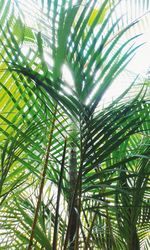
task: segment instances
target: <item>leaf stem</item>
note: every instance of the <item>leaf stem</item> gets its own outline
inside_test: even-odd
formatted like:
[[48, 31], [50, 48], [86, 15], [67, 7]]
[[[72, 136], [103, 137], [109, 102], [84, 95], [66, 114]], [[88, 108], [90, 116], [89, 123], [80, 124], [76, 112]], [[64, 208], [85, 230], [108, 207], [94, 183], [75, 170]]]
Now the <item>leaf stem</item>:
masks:
[[46, 176], [46, 172], [48, 165], [48, 161], [50, 153], [51, 145], [52, 143], [52, 139], [54, 128], [56, 118], [57, 106], [56, 104], [55, 108], [54, 115], [51, 128], [50, 131], [49, 140], [46, 153], [45, 161], [42, 175], [41, 180], [39, 191], [39, 194], [36, 208], [33, 222], [32, 226], [31, 233], [29, 241], [28, 250], [31, 250], [32, 249], [34, 234], [35, 229], [38, 217], [38, 213], [40, 208], [41, 200], [44, 186], [45, 176]]

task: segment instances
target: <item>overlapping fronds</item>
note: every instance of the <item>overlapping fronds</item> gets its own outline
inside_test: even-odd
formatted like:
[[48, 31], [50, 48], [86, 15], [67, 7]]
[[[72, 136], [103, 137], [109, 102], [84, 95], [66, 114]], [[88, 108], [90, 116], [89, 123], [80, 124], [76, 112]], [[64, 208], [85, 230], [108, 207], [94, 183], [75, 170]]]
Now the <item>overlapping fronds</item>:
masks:
[[0, 1], [1, 14], [0, 19], [0, 88], [1, 94], [0, 119], [1, 141], [0, 146], [1, 158], [0, 181], [0, 216], [1, 234], [0, 249], [33, 249], [69, 249], [73, 250], [82, 249], [127, 249], [131, 250], [148, 249], [149, 245], [150, 197], [150, 174], [149, 149], [150, 113], [148, 81], [144, 82], [142, 87], [136, 84], [136, 78], [122, 95], [103, 108], [100, 104], [102, 99], [106, 92], [126, 66], [141, 45], [138, 41], [139, 33], [133, 31], [142, 15], [146, 16], [150, 8], [149, 1], [138, 1], [138, 8], [128, 16], [119, 18], [117, 11], [122, 8], [125, 1], [63, 1]]

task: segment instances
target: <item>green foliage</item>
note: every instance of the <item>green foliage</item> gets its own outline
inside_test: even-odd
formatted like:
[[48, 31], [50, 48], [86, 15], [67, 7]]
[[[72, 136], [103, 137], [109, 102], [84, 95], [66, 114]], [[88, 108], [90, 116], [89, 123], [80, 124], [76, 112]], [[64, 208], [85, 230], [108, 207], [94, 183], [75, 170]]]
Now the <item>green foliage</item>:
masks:
[[[68, 249], [72, 250], [83, 249], [131, 250], [144, 249], [149, 249], [150, 243], [150, 183], [149, 154], [150, 109], [147, 82], [141, 87], [134, 82], [120, 97], [101, 108], [101, 102], [104, 95], [113, 82], [124, 69], [140, 46], [137, 42], [139, 35], [133, 35], [127, 40], [126, 35], [130, 29], [137, 25], [137, 20], [122, 26], [119, 18], [114, 18], [116, 8], [114, 1], [104, 0], [97, 7], [97, 1], [78, 1], [43, 1], [33, 1], [33, 14], [32, 18], [26, 9], [29, 5], [28, 1], [22, 5], [17, 1], [1, 1], [0, 6], [2, 13], [0, 17], [0, 71], [1, 103], [0, 124], [1, 136], [0, 150], [1, 156], [0, 181], [0, 242], [0, 249]], [[65, 77], [64, 64], [72, 74], [73, 82]], [[32, 20], [29, 25], [28, 18]]]

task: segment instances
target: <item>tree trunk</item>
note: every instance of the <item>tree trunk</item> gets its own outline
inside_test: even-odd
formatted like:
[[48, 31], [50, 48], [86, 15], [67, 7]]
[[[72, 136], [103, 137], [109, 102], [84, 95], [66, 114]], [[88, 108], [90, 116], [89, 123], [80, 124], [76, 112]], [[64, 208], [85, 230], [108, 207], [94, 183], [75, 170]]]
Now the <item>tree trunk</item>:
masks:
[[[74, 191], [75, 191], [77, 178], [77, 161], [76, 150], [72, 142], [70, 156], [69, 173], [69, 186], [70, 184], [69, 191], [70, 192], [69, 195], [69, 213], [70, 213], [71, 204]], [[77, 214], [75, 210], [76, 207], [77, 209], [77, 198], [74, 203], [74, 208], [72, 213], [71, 222], [69, 233], [69, 243], [70, 247], [69, 248], [70, 250], [74, 250], [75, 244], [75, 237], [77, 225]]]
[[140, 250], [139, 238], [137, 233], [136, 228], [133, 228], [131, 232], [130, 237], [128, 243], [128, 249], [131, 250]]

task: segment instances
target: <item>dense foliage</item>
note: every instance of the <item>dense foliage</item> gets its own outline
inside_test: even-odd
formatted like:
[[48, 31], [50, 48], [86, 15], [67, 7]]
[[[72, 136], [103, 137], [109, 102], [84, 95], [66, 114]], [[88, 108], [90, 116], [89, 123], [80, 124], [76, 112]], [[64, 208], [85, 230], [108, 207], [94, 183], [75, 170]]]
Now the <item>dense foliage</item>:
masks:
[[[150, 152], [150, 117], [149, 82], [145, 79], [140, 85], [136, 78], [126, 90], [117, 98], [104, 105], [102, 101], [105, 93], [132, 58], [139, 46], [136, 30], [141, 28], [137, 25], [138, 15], [131, 20], [127, 18], [121, 20], [116, 13], [119, 2], [111, 0], [97, 1], [46, 0], [20, 1], [0, 0], [0, 92], [1, 104], [0, 121], [1, 138], [0, 149], [1, 157], [0, 180], [0, 249], [40, 249], [53, 250], [68, 249], [72, 250], [83, 249], [129, 250], [150, 249], [150, 164], [149, 160]], [[137, 1], [144, 14], [150, 9], [149, 1]]]

